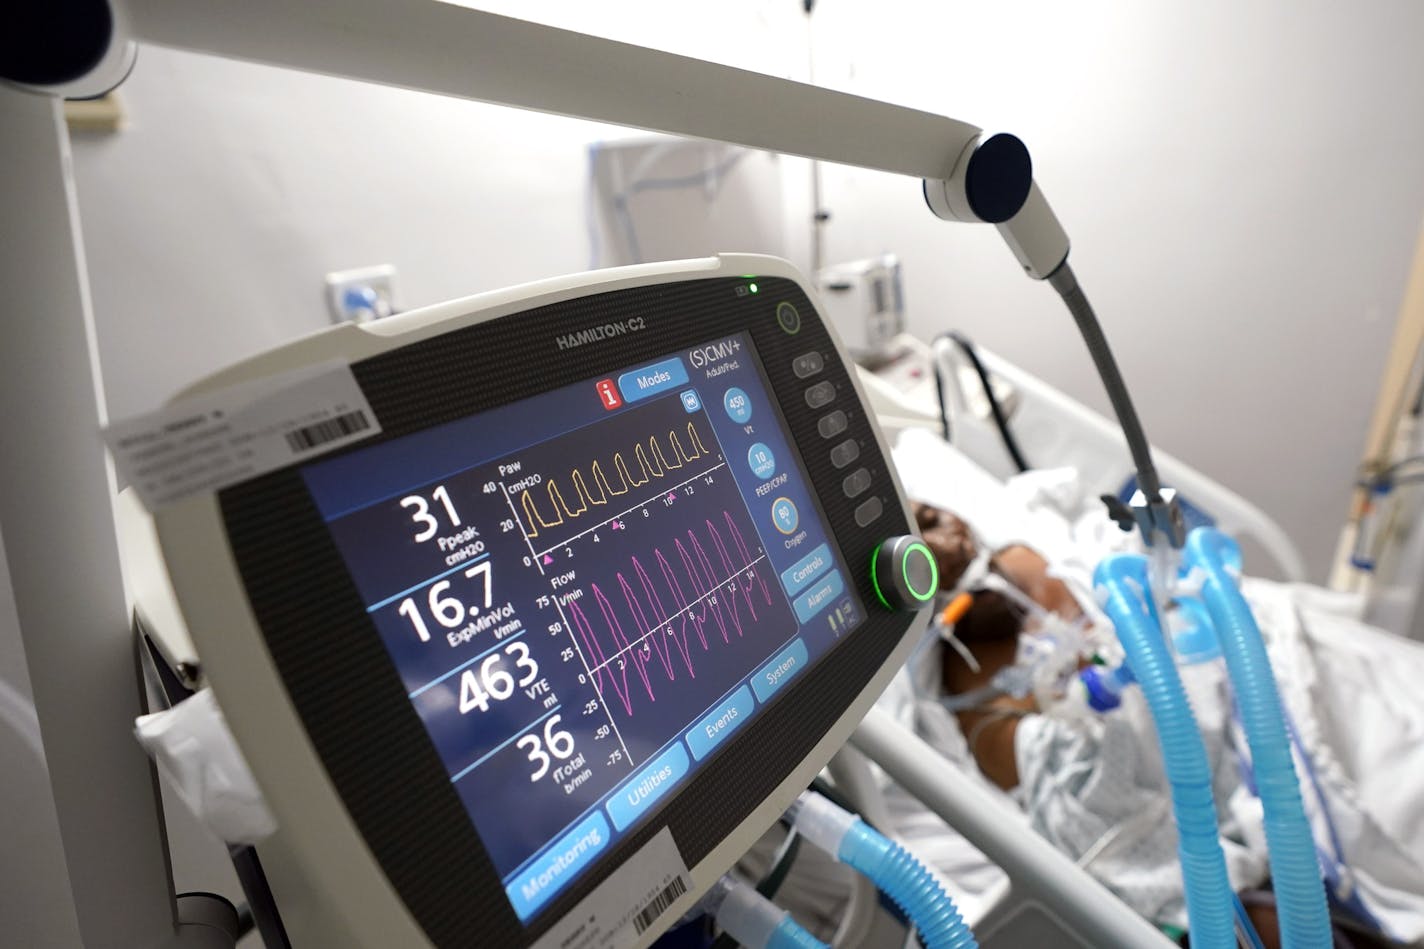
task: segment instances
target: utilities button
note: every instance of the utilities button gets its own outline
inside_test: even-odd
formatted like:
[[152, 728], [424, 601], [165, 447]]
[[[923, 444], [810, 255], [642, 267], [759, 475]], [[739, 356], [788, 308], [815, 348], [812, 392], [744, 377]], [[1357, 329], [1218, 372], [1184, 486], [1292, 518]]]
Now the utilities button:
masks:
[[830, 381], [823, 381], [807, 389], [805, 393], [806, 402], [810, 408], [815, 409], [825, 406], [836, 398], [835, 386]]
[[846, 431], [849, 423], [845, 412], [841, 410], [836, 410], [821, 418], [818, 422], [818, 431], [822, 438], [830, 439]]
[[778, 304], [776, 311], [776, 317], [779, 324], [786, 333], [795, 335], [801, 327], [801, 321], [798, 310], [790, 303], [783, 302]]
[[847, 466], [859, 457], [860, 451], [858, 443], [853, 439], [848, 439], [835, 446], [830, 453], [832, 464], [839, 469]]
[[820, 353], [812, 351], [795, 358], [792, 365], [794, 374], [799, 378], [807, 378], [821, 372], [824, 367], [824, 361]]
[[883, 505], [879, 497], [872, 497], [855, 508], [854, 519], [859, 526], [864, 527], [876, 520], [882, 514]]
[[853, 472], [843, 480], [843, 492], [847, 498], [853, 498], [863, 493], [872, 485], [872, 477], [868, 469], [862, 467]]

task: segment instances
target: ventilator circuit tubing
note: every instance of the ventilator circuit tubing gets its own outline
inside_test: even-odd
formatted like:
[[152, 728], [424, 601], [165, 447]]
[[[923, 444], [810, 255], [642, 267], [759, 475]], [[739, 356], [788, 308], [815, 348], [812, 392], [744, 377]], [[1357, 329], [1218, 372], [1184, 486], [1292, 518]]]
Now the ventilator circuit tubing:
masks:
[[1260, 631], [1233, 574], [1239, 574], [1241, 562], [1240, 548], [1228, 536], [1212, 528], [1198, 528], [1187, 537], [1186, 564], [1201, 571], [1202, 596], [1220, 640], [1247, 738], [1261, 804], [1284, 949], [1328, 949], [1333, 944], [1327, 904], [1311, 830], [1305, 814], [1279, 694]]
[[926, 949], [977, 949], [977, 942], [949, 896], [924, 864], [903, 847], [866, 825], [862, 820], [819, 795], [808, 792], [801, 797], [788, 814], [793, 826], [809, 840], [873, 881], [914, 923]]
[[796, 922], [789, 914], [751, 887], [725, 876], [713, 887], [703, 902], [703, 909], [712, 914], [720, 927], [746, 949], [830, 949], [826, 944], [818, 940]]
[[1103, 607], [1116, 628], [1131, 669], [1147, 699], [1162, 748], [1165, 771], [1170, 785], [1179, 838], [1178, 849], [1183, 873], [1191, 944], [1202, 949], [1233, 949], [1237, 946], [1233, 924], [1233, 896], [1218, 832], [1211, 773], [1203, 741], [1180, 678], [1165, 641], [1148, 590], [1148, 563], [1142, 555], [1111, 555], [1097, 567], [1094, 586], [1107, 595]]

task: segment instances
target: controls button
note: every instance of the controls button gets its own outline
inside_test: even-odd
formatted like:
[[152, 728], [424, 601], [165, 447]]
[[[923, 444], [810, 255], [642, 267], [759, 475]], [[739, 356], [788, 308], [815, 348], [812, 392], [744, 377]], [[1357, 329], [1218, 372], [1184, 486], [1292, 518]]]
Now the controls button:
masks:
[[787, 302], [778, 303], [776, 311], [776, 317], [779, 324], [786, 333], [795, 335], [801, 327], [801, 319], [798, 311], [793, 305]]
[[620, 375], [618, 385], [625, 401], [630, 403], [645, 399], [679, 386], [684, 386], [690, 381], [681, 358], [673, 357]]
[[694, 759], [700, 761], [714, 750], [723, 740], [751, 717], [754, 707], [751, 690], [747, 685], [743, 685], [729, 697], [718, 705], [685, 734], [686, 740]]
[[799, 522], [799, 514], [793, 502], [787, 498], [779, 497], [772, 504], [772, 519], [778, 530], [784, 534], [791, 534], [797, 529]]
[[816, 409], [828, 404], [836, 398], [835, 386], [830, 381], [823, 381], [807, 389], [805, 393], [805, 400], [810, 408]]
[[872, 584], [877, 597], [887, 608], [898, 610], [918, 610], [931, 604], [938, 589], [939, 577], [937, 563], [933, 554], [923, 541], [911, 535], [902, 535], [888, 539], [878, 546], [872, 555], [871, 574]]
[[846, 431], [849, 423], [845, 412], [838, 409], [822, 417], [818, 422], [818, 431], [823, 439], [830, 439]]
[[793, 605], [799, 621], [804, 624], [810, 621], [815, 615], [835, 602], [844, 592], [844, 583], [840, 570], [834, 570], [796, 599]]
[[689, 413], [695, 413], [701, 409], [701, 404], [700, 399], [696, 391], [690, 389], [681, 393], [680, 397], [685, 410]]
[[735, 386], [726, 390], [723, 397], [724, 408], [733, 422], [744, 424], [750, 420], [752, 413], [752, 406], [749, 398], [743, 390]]
[[795, 358], [792, 365], [793, 373], [799, 378], [807, 378], [821, 372], [824, 367], [824, 360], [820, 353], [812, 351]]
[[830, 453], [832, 464], [837, 468], [844, 468], [858, 458], [860, 454], [859, 444], [851, 438], [835, 446]]
[[879, 497], [872, 497], [855, 508], [854, 517], [857, 524], [862, 527], [867, 526], [878, 518], [883, 510], [883, 505]]
[[872, 485], [872, 477], [867, 468], [859, 468], [844, 479], [842, 484], [844, 493], [847, 498], [853, 498], [865, 492]]
[[752, 471], [758, 478], [765, 479], [769, 478], [775, 473], [776, 467], [775, 459], [769, 447], [762, 443], [756, 443], [748, 450], [748, 464]]
[[823, 543], [793, 565], [781, 573], [781, 579], [788, 596], [794, 596], [826, 570], [833, 565], [833, 559], [828, 545]]
[[802, 670], [809, 662], [808, 649], [799, 637], [757, 672], [752, 678], [752, 687], [758, 700], [764, 703], [790, 679]]
[[595, 861], [610, 842], [610, 831], [603, 813], [596, 811], [585, 820], [548, 846], [542, 855], [536, 859], [506, 886], [507, 896], [521, 920], [528, 920], [545, 903], [578, 876], [583, 869]]
[[670, 792], [679, 780], [687, 774], [689, 769], [689, 757], [681, 742], [669, 748], [629, 779], [610, 798], [605, 808], [617, 831], [625, 830], [653, 807], [658, 800]]

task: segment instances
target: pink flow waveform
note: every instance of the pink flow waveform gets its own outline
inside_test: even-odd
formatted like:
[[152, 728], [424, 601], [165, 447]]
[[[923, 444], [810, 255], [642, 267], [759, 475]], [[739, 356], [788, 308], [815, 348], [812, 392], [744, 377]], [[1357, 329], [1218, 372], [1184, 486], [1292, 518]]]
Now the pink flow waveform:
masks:
[[629, 570], [618, 572], [613, 597], [625, 603], [635, 638], [629, 639], [617, 608], [596, 582], [588, 587], [604, 635], [600, 635], [577, 599], [568, 601], [570, 619], [581, 640], [596, 686], [605, 699], [611, 690], [627, 713], [632, 716], [634, 687], [639, 681], [650, 702], [657, 702], [651, 670], [660, 667], [667, 682], [675, 681], [680, 669], [695, 679], [693, 638], [705, 653], [718, 638], [727, 645], [757, 619], [756, 598], [771, 606], [772, 595], [729, 511], [723, 510], [722, 519], [734, 549], [729, 550], [712, 518], [704, 521], [708, 545], [690, 528], [684, 537], [673, 537], [671, 559], [659, 547], [653, 550], [651, 574], [637, 557], [630, 557]]

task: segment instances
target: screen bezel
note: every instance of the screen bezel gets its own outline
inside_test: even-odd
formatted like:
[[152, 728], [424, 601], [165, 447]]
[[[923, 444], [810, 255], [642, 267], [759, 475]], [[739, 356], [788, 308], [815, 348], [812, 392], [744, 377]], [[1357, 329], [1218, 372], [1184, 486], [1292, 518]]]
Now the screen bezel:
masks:
[[[378, 637], [350, 637], [351, 623], [370, 622], [294, 466], [222, 492], [219, 500], [235, 558], [268, 648], [318, 755], [359, 830], [412, 915], [436, 944], [461, 944], [478, 937], [522, 946], [536, 938], [660, 828], [669, 825], [689, 867], [697, 862], [766, 797], [811, 750], [894, 649], [912, 622], [910, 616], [871, 611], [858, 629], [823, 659], [816, 675], [800, 679], [716, 755], [661, 812], [626, 836], [591, 870], [548, 904], [527, 928], [519, 922]], [[749, 334], [832, 538], [840, 546], [862, 604], [873, 604], [867, 573], [859, 569], [881, 538], [909, 530], [889, 468], [838, 352], [809, 299], [792, 279], [759, 277], [759, 293], [738, 295], [745, 278], [716, 276], [592, 294], [516, 313], [417, 342], [353, 363], [353, 370], [383, 427], [382, 439], [393, 438], [737, 331]], [[807, 384], [792, 374], [791, 359], [812, 349], [827, 357], [823, 378], [837, 386], [838, 404], [852, 416], [846, 437], [856, 437], [875, 486], [853, 502], [844, 498], [824, 440], [802, 395]], [[643, 327], [608, 344], [557, 349], [555, 337], [617, 318], [637, 314]], [[886, 512], [867, 529], [854, 524], [854, 505], [880, 495]], [[777, 302], [791, 301], [802, 316], [795, 335], [777, 325]], [[483, 374], [453, 372], [478, 360], [492, 369]], [[375, 741], [390, 752], [378, 761], [363, 751]], [[340, 662], [333, 668], [330, 645], [341, 642]], [[716, 781], [717, 774], [737, 773], [737, 782]]]

